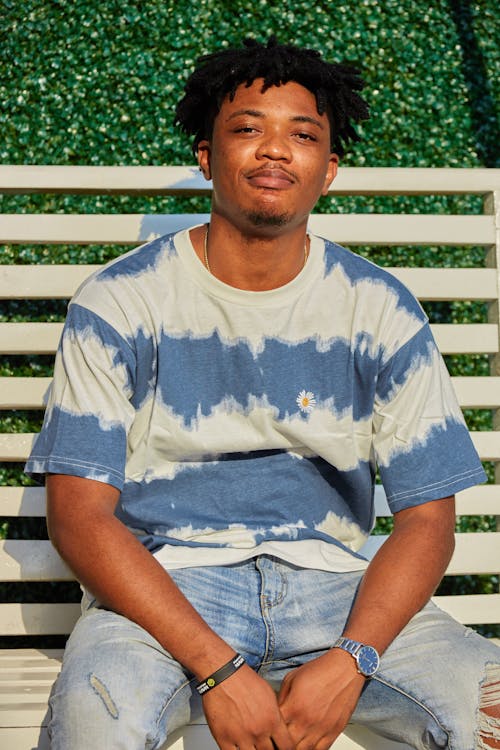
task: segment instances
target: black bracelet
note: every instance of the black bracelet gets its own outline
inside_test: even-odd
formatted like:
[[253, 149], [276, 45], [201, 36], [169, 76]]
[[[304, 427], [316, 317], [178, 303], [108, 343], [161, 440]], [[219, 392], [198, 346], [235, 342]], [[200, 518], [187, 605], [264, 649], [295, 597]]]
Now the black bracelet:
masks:
[[197, 685], [196, 689], [200, 695], [202, 695], [215, 687], [230, 676], [246, 663], [244, 657], [237, 653], [230, 661], [211, 675]]

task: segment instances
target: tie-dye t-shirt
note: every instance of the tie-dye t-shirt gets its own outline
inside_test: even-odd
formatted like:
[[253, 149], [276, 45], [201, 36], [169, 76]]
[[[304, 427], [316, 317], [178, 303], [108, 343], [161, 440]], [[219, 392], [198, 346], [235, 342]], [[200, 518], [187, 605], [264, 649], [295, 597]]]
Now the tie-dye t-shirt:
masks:
[[210, 274], [196, 256], [187, 231], [154, 240], [110, 263], [85, 282], [72, 300], [59, 349], [44, 425], [27, 465], [29, 474], [66, 473], [110, 484], [122, 491], [116, 514], [166, 566], [226, 564], [267, 550], [302, 565], [305, 550], [313, 568], [352, 569], [365, 566], [358, 554], [374, 521], [374, 480], [377, 465], [392, 512], [450, 495], [486, 478], [473, 447], [423, 310], [404, 286], [383, 269], [333, 243], [312, 236], [310, 256], [303, 270], [290, 283], [271, 291], [251, 292], [228, 286]]

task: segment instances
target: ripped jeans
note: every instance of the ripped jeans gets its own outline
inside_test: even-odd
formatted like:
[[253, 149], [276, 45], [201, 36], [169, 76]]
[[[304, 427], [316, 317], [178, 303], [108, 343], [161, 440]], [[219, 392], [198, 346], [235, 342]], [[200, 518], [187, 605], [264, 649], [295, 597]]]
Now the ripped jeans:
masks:
[[[192, 677], [147, 632], [123, 617], [93, 604], [85, 610], [68, 642], [61, 672], [50, 698], [52, 750], [151, 750], [161, 747], [168, 735], [202, 710]], [[378, 674], [366, 683], [351, 722], [366, 726], [382, 736], [405, 742], [413, 748], [467, 750], [489, 747], [484, 738], [500, 738], [500, 720], [489, 717], [483, 709], [500, 704], [500, 649], [430, 604], [417, 614], [384, 654]], [[334, 573], [301, 569], [265, 555], [233, 566], [183, 569], [171, 572], [172, 578], [212, 628], [244, 656], [249, 664], [276, 688], [288, 671], [322, 654], [341, 634], [362, 573]]]

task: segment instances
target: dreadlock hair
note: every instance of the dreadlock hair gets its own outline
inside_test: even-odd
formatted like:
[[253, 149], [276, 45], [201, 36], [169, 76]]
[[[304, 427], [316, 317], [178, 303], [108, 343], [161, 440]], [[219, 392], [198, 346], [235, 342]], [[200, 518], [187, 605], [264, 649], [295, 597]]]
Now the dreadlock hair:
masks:
[[364, 83], [357, 68], [351, 65], [325, 62], [318, 51], [291, 45], [280, 45], [273, 35], [265, 45], [251, 39], [245, 39], [243, 48], [224, 50], [202, 56], [197, 59], [198, 66], [186, 82], [184, 95], [176, 107], [175, 120], [186, 134], [194, 136], [192, 148], [195, 155], [199, 141], [211, 137], [214, 120], [226, 95], [233, 101], [237, 88], [241, 85], [251, 86], [255, 79], [263, 78], [262, 94], [270, 87], [293, 81], [303, 86], [315, 95], [318, 114], [326, 113], [329, 119], [331, 134], [331, 150], [341, 156], [345, 155], [344, 145], [360, 140], [352, 124], [369, 118], [368, 104], [357, 92], [363, 89]]

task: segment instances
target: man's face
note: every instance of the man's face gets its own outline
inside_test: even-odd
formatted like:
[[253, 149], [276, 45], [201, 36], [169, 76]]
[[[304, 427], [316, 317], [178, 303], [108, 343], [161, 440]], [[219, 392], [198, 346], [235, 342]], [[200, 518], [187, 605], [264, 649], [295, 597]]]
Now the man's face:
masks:
[[268, 89], [262, 94], [262, 79], [257, 79], [250, 87], [240, 86], [232, 102], [226, 97], [216, 118], [211, 140], [201, 141], [198, 147], [198, 159], [205, 177], [213, 180], [213, 212], [223, 216], [232, 224], [245, 231], [258, 229], [262, 234], [278, 234], [285, 228], [293, 228], [304, 223], [320, 195], [325, 194], [336, 173], [338, 159], [335, 154], [330, 153], [330, 129], [327, 116], [318, 114], [315, 97], [309, 90], [294, 82]]

